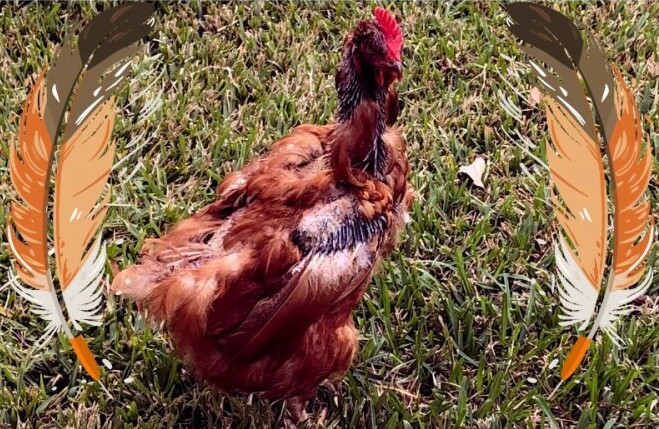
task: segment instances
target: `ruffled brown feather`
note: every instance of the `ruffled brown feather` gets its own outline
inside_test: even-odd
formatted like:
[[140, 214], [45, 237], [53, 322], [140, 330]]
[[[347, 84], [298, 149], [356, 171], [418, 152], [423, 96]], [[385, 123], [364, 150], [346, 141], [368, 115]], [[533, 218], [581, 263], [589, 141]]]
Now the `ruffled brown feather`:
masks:
[[[356, 188], [337, 182], [332, 160], [338, 140], [335, 126], [317, 127], [304, 124], [275, 144], [268, 155], [229, 175], [219, 187], [217, 200], [182, 222], [162, 238], [146, 243], [140, 263], [118, 274], [111, 287], [134, 300], [156, 321], [164, 321], [184, 362], [200, 376], [226, 391], [262, 392], [267, 398], [312, 397], [316, 387], [324, 378], [342, 376], [349, 367], [356, 350], [357, 333], [352, 323], [351, 312], [363, 294], [376, 264], [387, 252], [377, 250], [381, 243], [396, 239], [390, 233], [399, 233], [403, 215], [410, 201], [406, 177], [409, 167], [406, 159], [405, 144], [398, 132], [391, 130], [383, 138], [392, 161], [385, 183], [362, 175], [362, 186]], [[339, 197], [354, 203], [339, 205], [345, 211], [339, 217], [372, 219], [383, 214], [393, 229], [360, 245], [360, 251], [353, 248], [323, 256], [305, 258], [302, 251], [290, 238], [303, 220], [312, 225], [318, 223], [310, 212]]]

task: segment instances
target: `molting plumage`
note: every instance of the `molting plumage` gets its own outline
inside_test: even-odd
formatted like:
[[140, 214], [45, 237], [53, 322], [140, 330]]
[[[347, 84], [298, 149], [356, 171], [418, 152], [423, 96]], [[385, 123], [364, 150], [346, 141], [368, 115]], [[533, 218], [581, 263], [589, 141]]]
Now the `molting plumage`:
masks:
[[[218, 189], [218, 199], [158, 239], [147, 242], [139, 263], [116, 275], [112, 287], [136, 301], [155, 321], [164, 321], [182, 360], [196, 375], [225, 391], [260, 392], [265, 398], [289, 398], [289, 409], [295, 418], [302, 417], [303, 403], [314, 396], [322, 380], [342, 378], [356, 354], [358, 335], [352, 320], [352, 310], [360, 301], [379, 261], [396, 246], [413, 195], [407, 180], [409, 168], [405, 142], [398, 130], [387, 127], [397, 116], [397, 95], [392, 83], [400, 74], [400, 70], [375, 70], [389, 61], [383, 44], [382, 57], [355, 58], [368, 43], [367, 32], [380, 44], [384, 36], [371, 20], [361, 24], [345, 39], [344, 56], [336, 81], [340, 105], [336, 123], [324, 126], [300, 125], [273, 146], [269, 153], [226, 177]], [[378, 73], [385, 77], [383, 86], [378, 86]], [[356, 63], [373, 68], [354, 69]], [[359, 50], [354, 43], [355, 37], [361, 38]]]

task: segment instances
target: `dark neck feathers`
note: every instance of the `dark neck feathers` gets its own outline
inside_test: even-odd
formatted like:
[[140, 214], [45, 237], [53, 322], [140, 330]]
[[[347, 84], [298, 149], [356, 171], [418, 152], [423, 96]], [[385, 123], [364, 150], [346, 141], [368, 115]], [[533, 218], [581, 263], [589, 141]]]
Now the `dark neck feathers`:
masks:
[[[374, 76], [369, 76], [369, 73], [365, 70], [358, 74], [355, 69], [355, 61], [351, 55], [345, 55], [341, 63], [337, 77], [336, 86], [338, 94], [338, 106], [337, 119], [339, 123], [346, 123], [350, 121], [359, 105], [366, 102], [375, 102], [378, 106], [378, 112], [373, 119], [375, 122], [374, 127], [375, 131], [374, 140], [368, 143], [368, 152], [360, 160], [357, 156], [351, 160], [354, 167], [360, 168], [379, 179], [384, 179], [385, 172], [388, 164], [388, 154], [382, 138], [386, 128], [385, 122], [386, 102], [386, 91], [376, 86]], [[360, 146], [367, 142], [355, 142], [355, 144]], [[362, 155], [359, 150], [354, 155]]]

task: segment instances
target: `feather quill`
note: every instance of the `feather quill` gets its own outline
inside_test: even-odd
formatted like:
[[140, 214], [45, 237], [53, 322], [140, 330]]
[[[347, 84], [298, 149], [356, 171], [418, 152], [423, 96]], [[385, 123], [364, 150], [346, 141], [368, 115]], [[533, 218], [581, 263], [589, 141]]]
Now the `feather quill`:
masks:
[[[100, 234], [109, 194], [105, 191], [114, 153], [111, 134], [114, 117], [112, 90], [124, 77], [128, 64], [128, 58], [137, 48], [137, 42], [150, 31], [153, 22], [147, 21], [153, 12], [153, 5], [130, 3], [111, 8], [98, 15], [81, 32], [75, 45], [72, 38], [66, 41], [53, 65], [42, 72], [27, 97], [19, 125], [19, 139], [11, 145], [9, 162], [10, 176], [18, 198], [11, 203], [8, 224], [8, 241], [14, 260], [15, 275], [11, 274], [12, 284], [17, 293], [32, 304], [32, 311], [48, 322], [44, 335], [38, 342], [40, 346], [58, 331], [65, 333], [85, 370], [96, 381], [100, 375], [100, 370], [85, 340], [73, 334], [69, 322], [78, 330], [82, 329], [80, 323], [99, 325], [102, 291], [100, 286], [106, 257]], [[62, 134], [55, 178], [55, 192], [53, 205], [54, 255], [59, 288], [68, 318], [64, 314], [53, 279], [49, 257], [49, 218], [51, 175], [59, 130], [71, 101], [68, 118]]]
[[[568, 18], [551, 8], [531, 3], [520, 2], [504, 6], [511, 17], [510, 30], [527, 44], [522, 48], [538, 62], [530, 62], [546, 96], [548, 125], [553, 144], [548, 143], [547, 154], [553, 184], [552, 203], [561, 231], [555, 253], [560, 282], [561, 326], [578, 325], [578, 330], [585, 330], [595, 315], [588, 337], [581, 335], [568, 355], [561, 371], [562, 380], [569, 378], [578, 367], [597, 331], [601, 329], [616, 345], [622, 341], [615, 329], [615, 321], [631, 311], [629, 304], [644, 293], [651, 283], [652, 273], [648, 272], [646, 260], [654, 238], [654, 224], [646, 194], [651, 174], [650, 144], [643, 144], [640, 115], [629, 90], [615, 65], [608, 64], [602, 51], [592, 36], [583, 37], [580, 31]], [[608, 221], [604, 155], [608, 168], [613, 206], [611, 248], [606, 232]], [[612, 250], [612, 260], [602, 301], [596, 313], [597, 302], [604, 279], [606, 255]], [[603, 153], [599, 143], [601, 136], [605, 149]]]

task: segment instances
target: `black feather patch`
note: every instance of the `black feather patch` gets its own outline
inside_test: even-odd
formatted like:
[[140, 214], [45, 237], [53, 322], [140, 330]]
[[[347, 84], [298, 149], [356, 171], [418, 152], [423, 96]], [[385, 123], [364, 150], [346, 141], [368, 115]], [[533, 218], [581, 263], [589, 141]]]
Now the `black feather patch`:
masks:
[[334, 230], [320, 236], [314, 236], [296, 229], [292, 234], [291, 239], [295, 245], [299, 248], [304, 256], [311, 253], [315, 254], [328, 255], [343, 250], [351, 248], [360, 243], [365, 243], [371, 240], [375, 236], [382, 235], [386, 229], [387, 225], [387, 220], [386, 216], [382, 215], [370, 220], [355, 216], [347, 218], [340, 227]]

